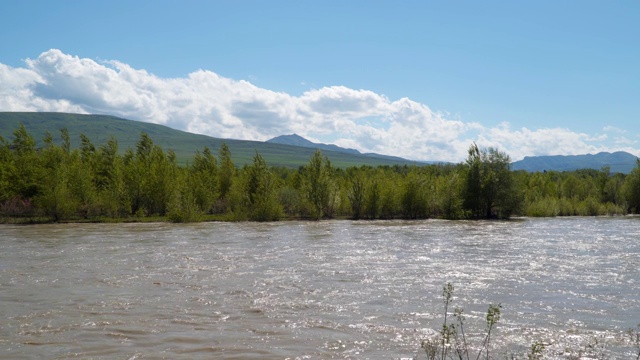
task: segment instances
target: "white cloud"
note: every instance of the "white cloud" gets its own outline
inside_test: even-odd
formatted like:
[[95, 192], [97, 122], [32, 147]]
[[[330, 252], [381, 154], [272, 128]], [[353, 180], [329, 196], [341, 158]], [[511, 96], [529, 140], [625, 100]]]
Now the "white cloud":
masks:
[[606, 132], [613, 132], [621, 134], [627, 133], [627, 131], [614, 126], [609, 125], [604, 127], [603, 128], [602, 130]]
[[634, 145], [638, 143], [638, 141], [630, 139], [620, 136], [621, 137], [616, 137], [614, 140], [615, 144], [621, 146], [629, 146]]
[[76, 112], [80, 113], [85, 112], [81, 106], [77, 106], [71, 103], [67, 99], [53, 100], [43, 99], [35, 95], [33, 90], [35, 86], [42, 84], [43, 78], [35, 71], [29, 69], [17, 68], [13, 68], [0, 63], [0, 110], [5, 111], [63, 111]]
[[[494, 146], [509, 153], [514, 161], [528, 155], [561, 154], [578, 154], [601, 151], [627, 150], [638, 154], [637, 150], [628, 148], [632, 143], [618, 136], [616, 143], [609, 147], [604, 145], [608, 135], [593, 136], [561, 128], [512, 130], [507, 122], [491, 129], [475, 123], [449, 119], [447, 114], [432, 111], [429, 107], [406, 98], [393, 101], [383, 95], [367, 90], [355, 90], [340, 85], [307, 91], [298, 97], [257, 87], [249, 82], [221, 77], [212, 71], [198, 70], [183, 78], [162, 78], [118, 61], [96, 61], [66, 54], [54, 48], [41, 54], [38, 58], [27, 60], [25, 68], [13, 68], [0, 63], [0, 111], [57, 111], [110, 114], [136, 120], [168, 125], [174, 128], [217, 137], [256, 140], [266, 140], [278, 135], [296, 133], [311, 140], [331, 142], [365, 152], [375, 152], [417, 160], [464, 161], [470, 143], [475, 141], [482, 146]], [[621, 133], [622, 129], [606, 126], [603, 131]]]
[[600, 145], [589, 143], [595, 140], [588, 135], [583, 133], [578, 133], [565, 128], [541, 129], [532, 130], [525, 128], [518, 130], [512, 130], [508, 123], [504, 123], [499, 126], [488, 130], [485, 134], [482, 134], [478, 143], [480, 146], [491, 146], [499, 148], [505, 151], [515, 160], [521, 159], [525, 156], [547, 155], [552, 154], [573, 155], [591, 153], [595, 153], [607, 150]]

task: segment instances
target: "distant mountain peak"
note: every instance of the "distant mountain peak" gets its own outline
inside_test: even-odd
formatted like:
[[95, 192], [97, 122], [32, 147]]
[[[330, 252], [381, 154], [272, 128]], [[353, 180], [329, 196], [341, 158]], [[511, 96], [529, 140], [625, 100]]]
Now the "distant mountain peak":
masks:
[[360, 152], [355, 149], [343, 148], [333, 144], [314, 143], [295, 133], [290, 135], [284, 135], [278, 136], [266, 141], [269, 143], [275, 143], [279, 144], [296, 146], [310, 148], [316, 148], [322, 150], [326, 150], [339, 152], [353, 154], [360, 154]]
[[299, 135], [294, 133], [289, 135], [281, 135], [266, 141], [268, 142], [289, 145], [308, 147], [312, 147], [315, 144]]
[[299, 135], [295, 133], [288, 135], [282, 135], [276, 138], [288, 138], [310, 142], [310, 141]]

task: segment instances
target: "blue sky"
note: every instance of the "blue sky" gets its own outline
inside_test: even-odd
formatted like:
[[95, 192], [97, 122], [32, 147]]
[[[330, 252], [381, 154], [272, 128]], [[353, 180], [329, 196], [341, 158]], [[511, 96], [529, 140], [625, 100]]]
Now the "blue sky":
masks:
[[471, 141], [505, 150], [516, 160], [528, 155], [563, 154], [624, 150], [640, 155], [638, 111], [640, 104], [640, 1], [435, 1], [49, 1], [1, 1], [0, 56], [0, 112], [16, 110], [101, 112], [216, 136], [262, 140], [285, 133], [296, 132], [312, 140], [421, 160], [462, 161]]

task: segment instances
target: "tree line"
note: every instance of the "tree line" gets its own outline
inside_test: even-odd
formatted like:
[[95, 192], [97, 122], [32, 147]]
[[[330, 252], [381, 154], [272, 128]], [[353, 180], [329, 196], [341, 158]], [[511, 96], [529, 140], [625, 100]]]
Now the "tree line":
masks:
[[215, 155], [207, 146], [195, 153], [193, 159], [185, 166], [178, 165], [173, 151], [163, 149], [143, 132], [134, 149], [128, 148], [121, 152], [115, 137], [96, 147], [85, 135], [80, 135], [80, 146], [72, 149], [68, 131], [62, 128], [56, 142], [51, 134], [45, 135], [40, 148], [22, 125], [14, 131], [12, 142], [0, 137], [0, 216], [7, 218], [38, 218], [50, 221], [118, 219], [165, 217], [172, 221], [232, 220], [271, 221], [282, 219], [312, 219], [341, 218], [364, 219], [419, 219], [432, 218], [455, 219], [506, 218], [516, 215], [550, 216], [624, 214], [640, 212], [640, 163], [629, 175], [609, 173], [609, 169], [533, 173], [510, 171], [510, 156], [494, 148], [480, 148], [472, 143], [465, 162], [458, 164], [439, 164], [420, 166], [364, 166], [337, 169], [318, 149], [307, 164], [296, 169], [269, 166], [257, 152], [251, 163], [238, 168], [233, 162], [229, 148], [224, 143]]

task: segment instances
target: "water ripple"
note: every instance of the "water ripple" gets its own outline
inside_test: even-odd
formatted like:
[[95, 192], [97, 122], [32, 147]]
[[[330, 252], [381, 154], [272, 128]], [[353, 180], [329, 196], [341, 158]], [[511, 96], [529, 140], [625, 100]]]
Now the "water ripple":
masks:
[[237, 223], [167, 224], [74, 224], [0, 227], [3, 250], [0, 254], [0, 356], [8, 358], [215, 358], [229, 359], [342, 358], [410, 358], [417, 354], [422, 340], [434, 336], [442, 321], [442, 285], [450, 281], [456, 286], [454, 305], [465, 308], [469, 338], [480, 339], [488, 304], [503, 304], [495, 347], [501, 351], [523, 351], [536, 340], [546, 342], [550, 358], [563, 358], [567, 351], [595, 343], [604, 344], [601, 352], [611, 359], [629, 358], [631, 345], [624, 331], [640, 323], [640, 290], [636, 285], [640, 275], [640, 219], [635, 217], [594, 218], [525, 219], [507, 222], [423, 221]]

